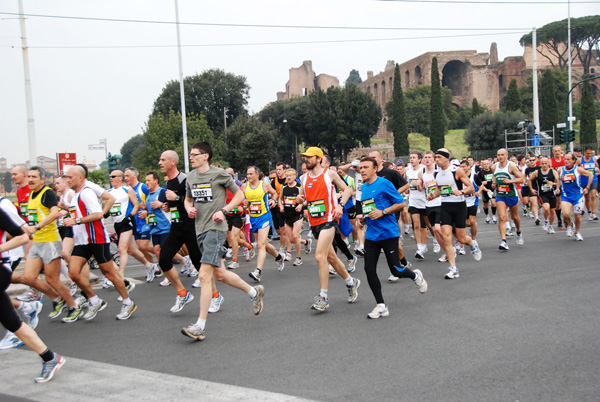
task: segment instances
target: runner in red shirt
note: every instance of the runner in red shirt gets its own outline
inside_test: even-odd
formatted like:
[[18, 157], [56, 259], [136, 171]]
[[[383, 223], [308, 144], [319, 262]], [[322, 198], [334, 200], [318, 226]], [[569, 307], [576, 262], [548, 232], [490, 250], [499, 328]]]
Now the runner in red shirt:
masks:
[[28, 185], [27, 178], [27, 168], [23, 165], [18, 165], [12, 169], [11, 176], [15, 184], [20, 187], [16, 190], [17, 201], [16, 205], [20, 215], [26, 222], [28, 222], [27, 215], [27, 206], [29, 201], [29, 197], [31, 190]]
[[[554, 155], [551, 159], [552, 168], [559, 172], [561, 167], [565, 166], [565, 160], [562, 149], [560, 145], [555, 145], [553, 148], [553, 155]], [[556, 196], [556, 214], [558, 222], [557, 229], [566, 229], [563, 225], [561, 213], [561, 197], [559, 192]]]

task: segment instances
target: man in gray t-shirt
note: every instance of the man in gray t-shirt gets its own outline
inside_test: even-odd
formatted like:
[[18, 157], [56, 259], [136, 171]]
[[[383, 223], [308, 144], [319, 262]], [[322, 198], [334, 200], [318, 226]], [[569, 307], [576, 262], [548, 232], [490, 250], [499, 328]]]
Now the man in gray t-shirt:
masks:
[[[255, 316], [263, 311], [263, 301], [264, 287], [260, 285], [252, 287], [241, 279], [238, 275], [225, 269], [222, 248], [226, 240], [227, 225], [225, 216], [244, 200], [244, 195], [229, 174], [224, 170], [209, 166], [213, 154], [212, 147], [207, 142], [197, 142], [192, 147], [190, 154], [190, 160], [194, 170], [187, 175], [185, 207], [189, 217], [195, 219], [196, 234], [200, 251], [202, 255], [199, 276], [201, 283], [200, 310], [198, 321], [180, 330], [185, 335], [196, 340], [205, 340], [205, 326], [212, 297], [213, 282], [215, 278], [247, 293], [253, 301], [253, 309]], [[232, 200], [226, 205], [227, 188], [235, 195]]]

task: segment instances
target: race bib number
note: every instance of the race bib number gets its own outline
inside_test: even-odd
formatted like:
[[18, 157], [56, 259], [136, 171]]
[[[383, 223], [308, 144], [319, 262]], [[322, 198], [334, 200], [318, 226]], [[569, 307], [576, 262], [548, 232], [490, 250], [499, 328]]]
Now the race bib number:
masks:
[[449, 186], [441, 186], [440, 188], [440, 192], [441, 196], [446, 197], [452, 195], [452, 190], [451, 186], [447, 185]]
[[179, 223], [180, 221], [180, 215], [179, 211], [177, 207], [174, 207], [170, 208], [170, 215], [171, 221], [175, 223]]
[[36, 226], [34, 225], [38, 223], [38, 214], [37, 210], [33, 209], [29, 209], [28, 212], [28, 222], [30, 226]]
[[541, 191], [544, 192], [548, 192], [552, 191], [553, 187], [552, 185], [544, 184], [541, 187]]
[[109, 212], [111, 216], [117, 216], [121, 214], [121, 205], [120, 203], [116, 203], [111, 207]]
[[260, 201], [256, 201], [254, 202], [250, 202], [249, 205], [249, 213], [252, 215], [260, 215], [262, 212], [262, 202]]
[[63, 217], [61, 217], [56, 220], [57, 227], [62, 227], [66, 226], [64, 224]]
[[324, 200], [317, 200], [310, 203], [309, 203], [308, 207], [308, 211], [311, 217], [316, 218], [324, 217], [326, 213], [326, 210]]
[[155, 226], [157, 225], [157, 221], [156, 216], [155, 214], [149, 214], [147, 215], [148, 223], [151, 226]]
[[285, 197], [284, 202], [284, 207], [289, 208], [295, 208], [297, 203], [296, 201], [296, 197]]
[[230, 212], [230, 214], [233, 214], [238, 213], [238, 208], [237, 206], [233, 208]]
[[435, 192], [437, 185], [438, 184], [434, 181], [432, 181], [427, 183], [426, 182], [427, 192], [428, 194], [432, 194]]
[[21, 203], [20, 206], [20, 211], [22, 216], [27, 216], [28, 212], [28, 204], [26, 203]]
[[69, 210], [69, 216], [74, 219], [78, 218], [77, 217], [77, 212], [75, 207], [70, 207]]
[[417, 188], [418, 179], [410, 179], [409, 182], [410, 189], [414, 190], [418, 189]]
[[192, 185], [191, 191], [192, 195], [196, 202], [212, 202], [213, 200], [212, 188], [210, 183], [196, 183]]
[[485, 175], [484, 176], [484, 180], [487, 182], [492, 182], [493, 180], [493, 174], [487, 174]]
[[573, 173], [567, 173], [562, 176], [562, 179], [563, 183], [567, 184], [574, 183], [575, 181], [575, 174]]
[[497, 188], [497, 192], [500, 194], [508, 194], [510, 191], [510, 186], [508, 185], [498, 185]]
[[368, 214], [376, 209], [376, 205], [374, 199], [372, 198], [367, 200], [362, 201], [362, 211], [364, 215], [368, 215]]

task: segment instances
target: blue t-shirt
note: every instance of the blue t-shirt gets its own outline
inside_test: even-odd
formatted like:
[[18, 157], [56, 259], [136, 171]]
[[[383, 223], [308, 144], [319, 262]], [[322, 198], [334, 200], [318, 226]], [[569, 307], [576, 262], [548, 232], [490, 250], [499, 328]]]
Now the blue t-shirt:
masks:
[[151, 205], [151, 203], [157, 200], [160, 200], [161, 196], [165, 191], [162, 187], [153, 193], [149, 193], [146, 199], [146, 203], [148, 215], [148, 223], [150, 226], [150, 234], [152, 235], [168, 233], [171, 227], [171, 223], [169, 219], [165, 213], [160, 209], [154, 209]]
[[[146, 185], [139, 182], [136, 186], [132, 188], [136, 194], [139, 203], [145, 202], [147, 196], [149, 192]], [[136, 214], [135, 218], [136, 224], [136, 230], [139, 234], [142, 230], [142, 229], [146, 223], [146, 219], [140, 218]]]
[[377, 179], [370, 184], [363, 182], [362, 187], [362, 212], [365, 217], [367, 228], [365, 238], [371, 241], [376, 241], [399, 237], [400, 233], [398, 223], [394, 214], [384, 215], [378, 219], [372, 220], [367, 216], [371, 209], [375, 209], [382, 210], [396, 204], [405, 202], [403, 196], [399, 194], [393, 184], [388, 180], [378, 176]]

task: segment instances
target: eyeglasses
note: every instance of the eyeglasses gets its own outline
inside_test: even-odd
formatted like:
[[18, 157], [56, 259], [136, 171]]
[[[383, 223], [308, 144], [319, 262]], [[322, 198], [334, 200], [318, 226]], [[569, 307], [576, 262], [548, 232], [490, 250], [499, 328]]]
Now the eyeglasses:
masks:
[[112, 178], [123, 177], [120, 175], [111, 175], [108, 177]]
[[191, 153], [189, 154], [190, 158], [191, 158], [205, 154], [207, 153]]

